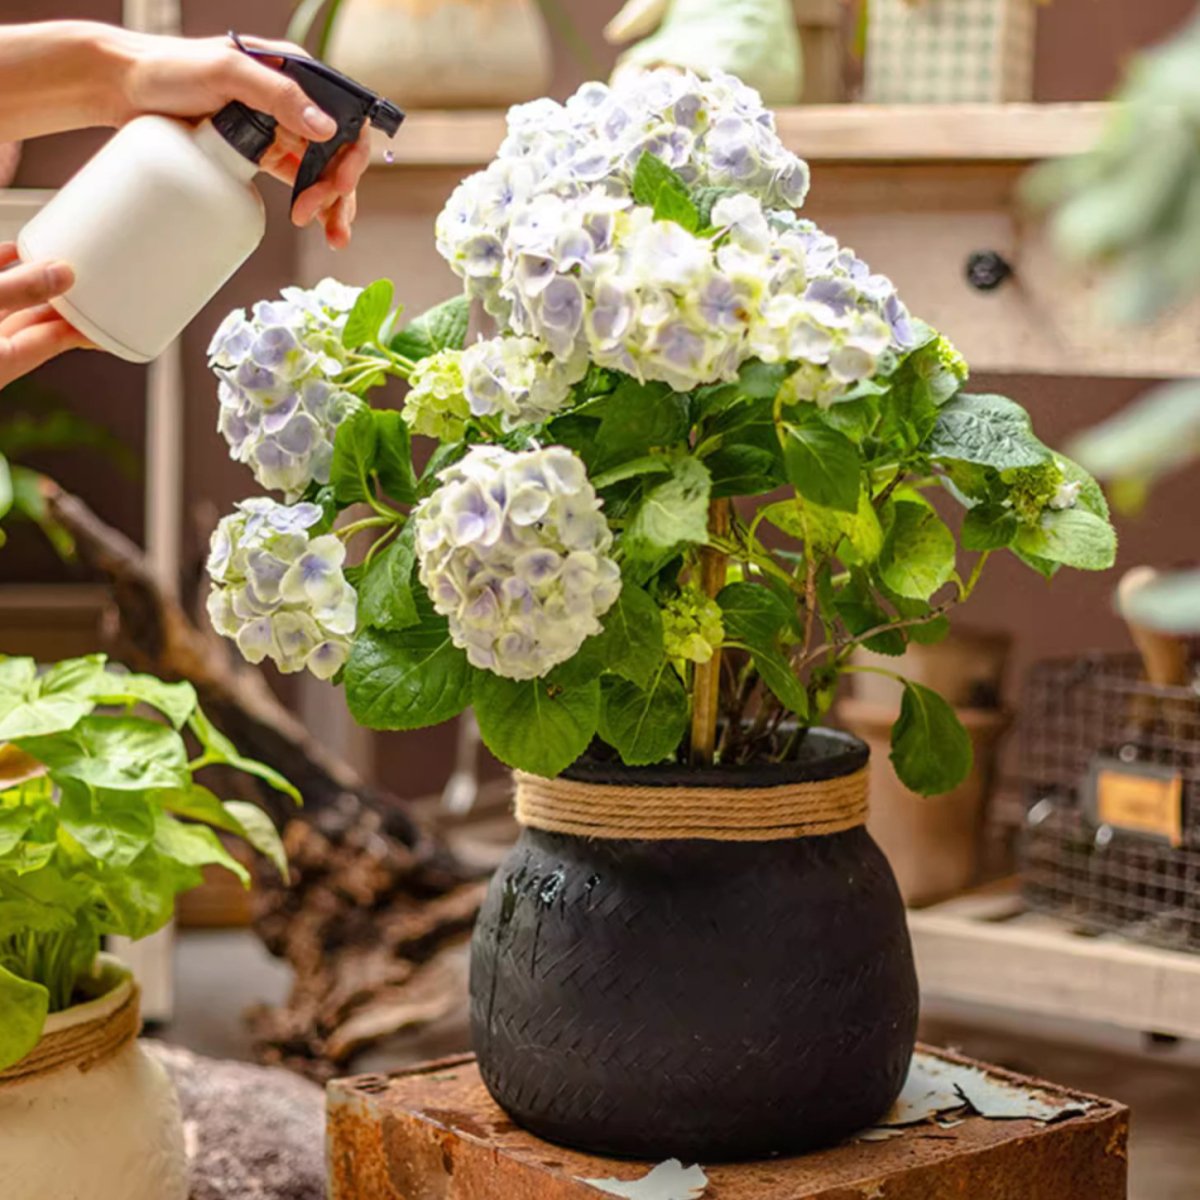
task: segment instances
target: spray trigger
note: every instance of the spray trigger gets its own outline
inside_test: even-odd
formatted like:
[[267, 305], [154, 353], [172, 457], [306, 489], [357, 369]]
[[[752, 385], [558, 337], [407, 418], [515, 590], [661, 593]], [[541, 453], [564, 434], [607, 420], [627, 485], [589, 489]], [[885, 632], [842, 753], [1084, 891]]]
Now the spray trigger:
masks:
[[299, 54], [247, 46], [236, 32], [230, 31], [229, 36], [238, 49], [249, 56], [271, 65], [296, 82], [316, 105], [334, 119], [338, 128], [333, 137], [323, 142], [311, 141], [300, 165], [292, 194], [292, 208], [301, 195], [319, 179], [339, 149], [358, 140], [364, 125], [368, 122], [390, 137], [394, 136], [405, 116], [402, 110], [390, 101], [318, 60]]

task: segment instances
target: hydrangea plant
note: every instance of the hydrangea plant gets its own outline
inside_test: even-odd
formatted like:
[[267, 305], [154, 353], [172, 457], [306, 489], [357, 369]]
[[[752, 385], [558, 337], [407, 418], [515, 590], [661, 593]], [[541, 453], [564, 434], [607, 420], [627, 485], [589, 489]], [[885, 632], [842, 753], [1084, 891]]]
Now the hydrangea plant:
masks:
[[47, 1015], [76, 1003], [75, 987], [92, 965], [106, 934], [139, 939], [162, 927], [172, 917], [176, 895], [201, 883], [203, 866], [225, 866], [250, 886], [246, 868], [228, 853], [214, 829], [244, 838], [286, 873], [286, 855], [270, 818], [253, 803], [221, 799], [194, 778], [204, 767], [218, 764], [250, 774], [299, 802], [295, 788], [271, 768], [244, 757], [207, 719], [191, 685], [117, 670], [95, 655], [58, 663], [41, 672], [30, 658], [0, 657], [0, 1014], [0, 1071], [25, 1057], [37, 1044]]
[[[784, 146], [757, 95], [732, 78], [658, 72], [513, 109], [497, 160], [457, 188], [437, 222], [437, 247], [463, 282], [463, 293], [403, 325], [388, 280], [352, 294], [330, 283], [229, 318], [212, 345], [224, 390], [241, 389], [234, 424], [223, 397], [222, 426], [232, 448], [282, 500], [249, 500], [217, 530], [211, 561], [214, 621], [249, 656], [340, 680], [355, 718], [376, 729], [412, 729], [439, 723], [473, 705], [485, 743], [509, 765], [554, 776], [590, 749], [634, 765], [671, 761], [745, 763], [794, 755], [806, 729], [824, 719], [858, 644], [898, 657], [909, 643], [944, 637], [949, 609], [970, 597], [991, 554], [1010, 552], [1040, 574], [1111, 566], [1116, 545], [1102, 491], [1075, 463], [1045, 447], [1014, 400], [966, 391], [968, 368], [951, 343], [908, 313], [891, 282], [796, 212], [808, 189], [808, 167]], [[970, 769], [970, 742], [949, 706], [927, 688], [906, 683], [893, 760], [906, 783], [925, 794], [951, 789]], [[370, 407], [367, 393], [395, 375], [412, 385], [400, 410]], [[468, 338], [470, 308], [477, 300], [492, 324], [490, 337]], [[308, 391], [331, 400], [317, 414]], [[433, 441], [416, 457], [413, 436]]]

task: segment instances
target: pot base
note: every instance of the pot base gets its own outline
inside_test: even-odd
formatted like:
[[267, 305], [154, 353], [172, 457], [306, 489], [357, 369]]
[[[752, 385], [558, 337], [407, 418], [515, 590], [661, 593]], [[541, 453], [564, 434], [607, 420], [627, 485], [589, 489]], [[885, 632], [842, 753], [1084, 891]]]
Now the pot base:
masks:
[[889, 865], [864, 828], [830, 836], [756, 843], [588, 840], [527, 829], [494, 879], [474, 936], [471, 985], [473, 1037], [483, 1078], [495, 1100], [520, 1124], [544, 1139], [606, 1156], [719, 1162], [793, 1154], [832, 1144], [878, 1119], [903, 1086], [915, 1042], [918, 994], [903, 906]]

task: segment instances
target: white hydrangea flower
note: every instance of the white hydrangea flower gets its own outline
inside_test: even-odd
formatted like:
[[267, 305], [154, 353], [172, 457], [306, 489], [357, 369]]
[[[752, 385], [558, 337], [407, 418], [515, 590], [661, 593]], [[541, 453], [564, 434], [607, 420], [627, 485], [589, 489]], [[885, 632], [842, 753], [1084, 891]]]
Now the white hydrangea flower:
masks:
[[[748, 358], [810, 365], [829, 378], [814, 387], [824, 399], [835, 398], [874, 372], [885, 349], [908, 349], [915, 341], [909, 318], [891, 283], [792, 210], [807, 188], [807, 168], [779, 142], [772, 118], [753, 92], [725, 76], [705, 81], [675, 72], [631, 76], [621, 87], [587, 84], [563, 105], [544, 100], [514, 108], [499, 156], [488, 170], [462, 183], [438, 220], [438, 248], [505, 331], [524, 341], [531, 359], [581, 360], [688, 391], [705, 384], [732, 381]], [[647, 150], [674, 168], [688, 185], [737, 189], [711, 206], [712, 229], [695, 234], [635, 203], [632, 193], [636, 165]], [[484, 409], [492, 412], [508, 390], [484, 378]], [[510, 426], [525, 419], [500, 406]], [[529, 419], [545, 419], [534, 404]]]
[[213, 585], [206, 604], [214, 629], [235, 641], [244, 659], [256, 665], [269, 657], [284, 674], [307, 669], [322, 680], [334, 676], [347, 659], [356, 625], [357, 596], [343, 574], [346, 547], [333, 535], [310, 536], [310, 530], [322, 520], [322, 510], [315, 504], [282, 505], [267, 498], [253, 498], [236, 505], [236, 512], [222, 519], [212, 537], [206, 568]]
[[564, 408], [569, 400], [572, 386], [583, 378], [587, 370], [587, 357], [577, 354], [564, 363], [546, 354], [546, 347], [532, 337], [500, 337], [475, 343], [462, 353], [460, 362], [464, 396], [470, 411], [476, 417], [499, 416], [506, 432], [522, 424], [543, 422]]
[[619, 569], [608, 554], [613, 538], [581, 460], [564, 447], [552, 447], [517, 453], [481, 444], [440, 475], [441, 487], [414, 512], [420, 578], [437, 610], [448, 618], [451, 637], [475, 666], [518, 681], [537, 678], [574, 656], [585, 640], [601, 631], [600, 619], [617, 599], [621, 586]]
[[283, 492], [289, 501], [298, 498], [312, 482], [328, 483], [335, 430], [357, 401], [333, 382], [345, 369], [345, 352], [341, 339], [346, 320], [360, 291], [327, 278], [313, 289], [284, 288], [282, 300], [258, 302], [248, 315], [240, 309], [228, 314], [208, 346], [209, 364], [220, 380], [218, 428], [229, 444], [231, 457], [250, 466], [262, 487]]
[[410, 378], [411, 387], [402, 410], [402, 417], [414, 432], [446, 441], [455, 441], [462, 438], [470, 412], [465, 395], [462, 363], [463, 351], [445, 350], [419, 361]]

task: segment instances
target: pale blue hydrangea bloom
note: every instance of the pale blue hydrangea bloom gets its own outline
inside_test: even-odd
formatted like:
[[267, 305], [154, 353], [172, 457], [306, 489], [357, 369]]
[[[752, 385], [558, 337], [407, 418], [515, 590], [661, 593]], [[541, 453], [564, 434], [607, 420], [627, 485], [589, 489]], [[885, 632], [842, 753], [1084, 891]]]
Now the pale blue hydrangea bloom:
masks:
[[515, 680], [536, 679], [574, 656], [585, 640], [601, 631], [600, 619], [618, 598], [621, 584], [618, 566], [608, 555], [613, 539], [581, 460], [562, 446], [515, 453], [496, 446], [479, 445], [439, 476], [442, 485], [414, 512], [420, 578], [437, 610], [447, 617], [453, 643], [465, 650], [472, 665]]
[[333, 382], [346, 367], [341, 337], [347, 317], [360, 291], [327, 278], [311, 290], [285, 288], [281, 300], [258, 302], [249, 314], [237, 309], [224, 319], [209, 345], [209, 364], [220, 380], [218, 428], [229, 444], [231, 457], [250, 466], [258, 482], [265, 488], [282, 491], [289, 500], [297, 499], [312, 482], [328, 483], [335, 430], [357, 401]]
[[282, 505], [268, 498], [253, 498], [237, 504], [235, 513], [223, 518], [212, 536], [206, 568], [213, 584], [206, 605], [215, 630], [235, 641], [244, 659], [256, 665], [269, 657], [285, 674], [307, 669], [319, 678], [328, 679], [338, 671], [347, 658], [356, 625], [357, 595], [344, 576], [345, 546], [335, 535], [311, 536], [311, 531], [323, 518], [322, 510], [315, 504]]

